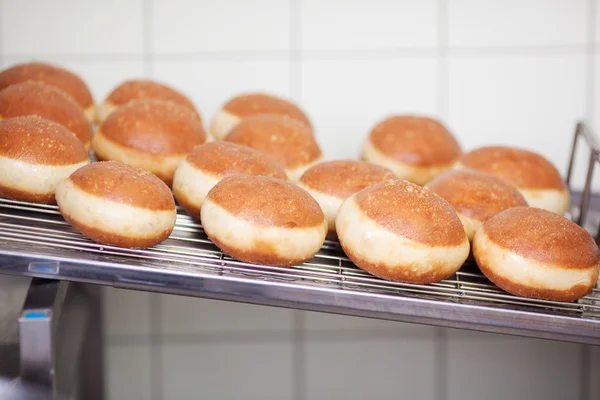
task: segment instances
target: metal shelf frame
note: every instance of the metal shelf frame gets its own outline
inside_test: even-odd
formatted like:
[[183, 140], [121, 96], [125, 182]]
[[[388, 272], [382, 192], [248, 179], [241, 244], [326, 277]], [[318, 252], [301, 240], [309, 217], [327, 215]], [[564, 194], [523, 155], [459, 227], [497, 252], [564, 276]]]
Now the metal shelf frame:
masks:
[[[374, 277], [357, 268], [343, 253], [337, 242], [327, 241], [319, 253], [307, 263], [291, 268], [271, 267], [240, 262], [225, 255], [209, 241], [198, 223], [180, 210], [173, 234], [162, 244], [146, 250], [135, 250], [97, 244], [77, 233], [61, 217], [56, 206], [40, 205], [0, 199], [0, 273], [112, 286], [122, 288], [333, 313], [566, 341], [600, 345], [600, 288], [574, 303], [535, 300], [513, 296], [497, 288], [480, 273], [472, 260], [468, 261], [459, 272], [449, 279], [431, 285], [420, 285], [391, 282]], [[589, 207], [593, 199], [591, 187], [594, 166], [600, 159], [593, 135], [583, 123], [579, 123], [575, 133], [566, 182], [571, 182], [578, 144], [583, 138], [591, 152], [586, 182], [578, 207], [574, 207], [571, 214], [583, 225], [599, 218]]]

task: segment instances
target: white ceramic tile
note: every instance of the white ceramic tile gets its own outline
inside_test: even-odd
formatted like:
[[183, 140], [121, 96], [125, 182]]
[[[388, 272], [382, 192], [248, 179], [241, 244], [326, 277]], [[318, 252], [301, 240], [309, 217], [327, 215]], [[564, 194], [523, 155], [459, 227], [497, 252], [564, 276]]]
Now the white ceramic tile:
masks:
[[309, 339], [313, 337], [318, 338], [320, 333], [338, 333], [341, 335], [347, 334], [350, 336], [359, 334], [362, 335], [367, 335], [371, 333], [388, 333], [402, 337], [433, 337], [435, 334], [435, 328], [430, 326], [364, 318], [316, 312], [305, 312], [304, 320], [307, 333]]
[[104, 288], [104, 312], [105, 334], [109, 336], [124, 335], [150, 335], [150, 296], [148, 293], [128, 290], [109, 288]]
[[155, 78], [162, 80], [186, 93], [195, 102], [207, 124], [223, 103], [233, 96], [245, 92], [258, 90], [270, 92], [276, 95], [288, 97], [290, 92], [290, 63], [286, 61], [195, 61], [190, 60], [186, 61], [160, 61], [155, 63], [154, 72]]
[[600, 111], [598, 108], [600, 105], [600, 54], [596, 54], [594, 57], [594, 72], [595, 76], [593, 89], [594, 89], [592, 104], [591, 115], [588, 116], [589, 123], [592, 129], [594, 130], [597, 137], [600, 137]]
[[110, 0], [104, 1], [58, 0], [54, 1], [36, 0], [27, 1], [4, 1], [0, 18], [0, 38], [2, 51], [8, 54], [28, 54], [37, 56], [47, 54], [90, 54], [117, 53], [122, 54], [142, 52], [142, 0], [128, 1]]
[[590, 378], [590, 391], [589, 400], [598, 399], [600, 398], [600, 346], [588, 346], [591, 353], [591, 368], [588, 373]]
[[486, 0], [453, 0], [448, 2], [448, 38], [450, 46], [490, 46], [559, 45], [582, 44], [586, 43], [589, 19], [587, 16], [589, 0], [506, 0], [502, 1]]
[[478, 340], [504, 340], [513, 337], [507, 335], [484, 332], [468, 330], [460, 329], [454, 329], [450, 328], [446, 330], [448, 338], [453, 339], [460, 339], [467, 340], [471, 339]]
[[376, 339], [361, 341], [314, 342], [306, 343], [306, 399], [365, 399], [369, 398], [384, 399], [433, 399], [435, 387], [434, 374], [435, 357], [433, 340], [414, 340], [389, 340]]
[[267, 331], [280, 332], [290, 332], [292, 324], [292, 311], [287, 309], [211, 300], [178, 296], [163, 296], [161, 307], [162, 334], [188, 334], [201, 333], [206, 334], [224, 332], [230, 333], [235, 332], [263, 332]]
[[142, 57], [132, 57], [125, 60], [112, 59], [107, 57], [106, 59], [82, 60], [75, 60], [58, 56], [36, 57], [25, 56], [21, 56], [2, 57], [2, 68], [8, 67], [14, 64], [33, 61], [39, 61], [46, 62], [58, 65], [70, 70], [80, 76], [88, 85], [96, 102], [101, 103], [111, 90], [123, 81], [128, 79], [144, 77], [144, 67]]
[[572, 137], [576, 122], [584, 114], [585, 84], [585, 56], [563, 56], [488, 58], [449, 58], [449, 124], [466, 150], [488, 144], [500, 144], [524, 147], [540, 152], [554, 162], [561, 173], [565, 173]]
[[304, 0], [301, 6], [301, 26], [302, 48], [307, 49], [375, 49], [422, 46], [435, 46], [437, 42], [437, 1], [433, 0], [414, 1], [404, 0], [399, 1], [379, 0], [366, 1], [362, 0], [340, 0], [332, 1]]
[[154, 34], [153, 38], [154, 50], [158, 53], [181, 53], [205, 51], [242, 50], [285, 50], [289, 48], [290, 38], [290, 1], [266, 0], [245, 1], [241, 0], [228, 0], [216, 2], [200, 2], [192, 0], [154, 0], [153, 9]]
[[526, 398], [531, 399], [560, 400], [574, 397], [579, 391], [580, 377], [579, 360], [580, 349], [578, 345], [557, 342], [518, 338], [510, 338], [503, 340], [480, 340], [473, 338], [450, 339], [448, 343], [448, 400], [479, 399], [485, 392], [485, 398], [491, 400]]
[[358, 157], [362, 143], [374, 125], [389, 114], [402, 113], [435, 114], [436, 102], [436, 60], [427, 58], [411, 59], [402, 59], [385, 60], [362, 60], [304, 61], [302, 68], [302, 101], [306, 106], [315, 126], [317, 138], [327, 158], [354, 158]]
[[600, 43], [600, 30], [596, 28], [600, 25], [598, 25], [600, 22], [600, 6], [599, 8], [596, 2], [594, 21], [595, 25], [595, 41], [596, 43]]
[[165, 399], [175, 399], [180, 400], [205, 398], [210, 399], [270, 399], [283, 400], [292, 398], [292, 348], [289, 344], [244, 344], [164, 345], [162, 354], [164, 377], [163, 386]]
[[150, 346], [137, 345], [133, 346], [109, 346], [105, 347], [105, 386], [108, 400], [147, 400], [153, 398], [151, 394]]

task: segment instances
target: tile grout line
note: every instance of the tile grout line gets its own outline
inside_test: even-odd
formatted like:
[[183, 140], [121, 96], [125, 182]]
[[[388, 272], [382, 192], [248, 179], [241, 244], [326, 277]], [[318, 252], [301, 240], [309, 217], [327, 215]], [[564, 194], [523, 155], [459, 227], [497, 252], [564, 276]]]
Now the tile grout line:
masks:
[[[292, 361], [291, 370], [291, 396], [293, 400], [306, 400], [306, 357], [305, 353], [306, 349], [305, 342], [305, 313], [300, 310], [292, 310], [291, 353]], [[290, 15], [289, 48], [290, 96], [296, 102], [301, 103], [302, 97], [302, 61], [303, 57], [302, 48], [302, 31], [301, 0], [290, 0]]]
[[302, 94], [302, 74], [301, 65], [303, 56], [302, 49], [302, 36], [301, 5], [301, 0], [290, 0], [290, 31], [289, 44], [290, 80], [290, 93], [292, 98], [297, 102], [301, 102]]
[[[448, 7], [449, 7], [448, 0], [438, 0], [437, 21], [438, 32], [437, 55], [437, 101], [436, 105], [438, 116], [446, 123], [448, 123], [449, 114], [449, 65], [448, 58], [449, 38], [448, 40], [449, 31], [448, 26], [449, 22]], [[444, 400], [448, 398], [448, 330], [438, 326], [435, 331], [434, 348], [435, 348], [434, 385], [434, 398], [437, 400]]]
[[150, 388], [152, 393], [150, 398], [153, 400], [160, 400], [164, 399], [163, 371], [162, 348], [163, 344], [161, 334], [160, 336], [162, 320], [161, 316], [162, 308], [162, 295], [151, 294], [149, 297], [150, 309], [150, 330], [152, 334], [150, 341], [150, 379], [151, 377]]
[[591, 387], [591, 361], [590, 352], [591, 348], [590, 345], [580, 345], [580, 389], [579, 400], [592, 400], [590, 391]]
[[[149, 295], [150, 319], [150, 330], [151, 334], [150, 347], [150, 387], [152, 400], [160, 400], [164, 399], [164, 380], [163, 371], [161, 327], [162, 323], [161, 313], [162, 311], [162, 296], [151, 294]], [[152, 77], [154, 73], [154, 61], [153, 52], [154, 48], [152, 40], [153, 34], [152, 0], [142, 0], [142, 33], [143, 47], [142, 58], [144, 75], [148, 78]]]
[[143, 42], [142, 57], [144, 73], [147, 77], [152, 77], [154, 70], [154, 60], [153, 29], [152, 6], [152, 0], [142, 0], [142, 11], [143, 15], [142, 30], [142, 38]]
[[446, 328], [438, 327], [436, 329], [434, 343], [435, 353], [434, 360], [435, 358], [434, 373], [434, 396], [435, 400], [444, 400], [448, 398], [448, 336]]
[[[123, 61], [129, 61], [142, 58], [152, 64], [157, 59], [164, 61], [198, 60], [205, 61], [240, 60], [254, 60], [273, 61], [290, 60], [290, 50], [282, 50], [248, 51], [241, 50], [186, 52], [165, 54], [156, 54], [150, 48], [148, 52], [120, 54], [116, 53], [83, 54], [79, 53], [49, 53], [39, 54], [20, 53], [2, 54], [7, 59], [13, 58], [34, 57], [93, 62], [100, 60]], [[589, 45], [565, 45], [555, 46], [535, 45], [533, 46], [511, 47], [498, 47], [482, 46], [446, 48], [446, 55], [451, 55], [455, 57], [527, 57], [580, 54], [600, 53], [600, 48], [593, 45], [591, 50]], [[298, 49], [293, 52], [299, 59], [317, 61], [375, 58], [386, 59], [402, 57], [411, 58], [421, 57], [432, 58], [439, 56], [439, 50], [437, 46], [422, 46], [418, 47], [383, 48], [375, 49], [346, 49], [304, 50]]]
[[595, 53], [596, 15], [597, 0], [589, 0], [589, 8], [588, 13], [589, 17], [588, 24], [587, 53], [586, 90], [585, 97], [586, 104], [585, 117], [589, 124], [592, 122], [594, 115], [595, 76]]
[[[210, 333], [174, 334], [154, 334], [146, 335], [132, 334], [112, 335], [107, 337], [108, 342], [113, 346], [145, 345], [153, 343], [160, 337], [162, 344], [184, 345], [206, 343], [230, 344], [237, 343], [267, 343], [275, 341], [285, 343], [290, 341], [289, 332], [284, 330], [259, 330], [253, 332], [219, 331]], [[323, 343], [346, 341], [368, 341], [374, 339], [392, 339], [413, 340], [423, 338], [421, 333], [400, 333], [396, 330], [390, 329], [372, 329], [356, 332], [349, 332], [345, 330], [326, 330], [308, 331], [303, 328], [303, 338], [304, 342]], [[490, 338], [491, 342], [496, 338]]]
[[436, 110], [439, 117], [443, 120], [447, 122], [448, 116], [448, 99], [449, 85], [448, 78], [449, 74], [448, 67], [448, 5], [447, 0], [438, 0], [437, 21], [438, 32], [437, 55], [437, 95]]
[[[585, 99], [586, 109], [584, 110], [586, 122], [590, 123], [594, 120], [595, 86], [595, 56], [596, 14], [597, 0], [589, 0], [588, 5], [588, 14], [587, 61], [586, 65], [587, 69], [585, 78], [586, 88]], [[591, 361], [590, 352], [592, 348], [588, 345], [580, 345], [580, 387], [579, 400], [591, 400], [591, 384], [592, 380]]]
[[306, 349], [305, 326], [305, 312], [300, 310], [293, 310], [292, 329], [292, 368], [291, 370], [292, 376], [291, 380], [292, 384], [292, 396], [293, 400], [305, 400], [307, 397], [306, 390], [307, 386], [306, 375]]

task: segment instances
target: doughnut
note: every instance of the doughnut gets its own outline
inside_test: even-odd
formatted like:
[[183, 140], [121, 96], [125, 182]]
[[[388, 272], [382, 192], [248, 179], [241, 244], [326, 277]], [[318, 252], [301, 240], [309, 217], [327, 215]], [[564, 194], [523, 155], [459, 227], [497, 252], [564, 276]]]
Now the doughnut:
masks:
[[335, 220], [339, 208], [344, 200], [353, 194], [371, 185], [390, 179], [397, 179], [394, 173], [387, 168], [361, 161], [347, 160], [337, 160], [318, 163], [307, 170], [298, 181], [298, 186], [306, 190], [320, 205], [327, 219], [330, 236], [335, 233]]
[[450, 170], [431, 180], [425, 187], [442, 197], [454, 207], [463, 225], [468, 238], [471, 242], [476, 231], [481, 227], [486, 220], [504, 210], [515, 207], [529, 205], [516, 187], [495, 176], [470, 169]]
[[295, 185], [286, 181], [269, 177], [242, 175], [233, 175], [223, 179], [210, 190], [201, 209], [201, 220], [207, 236], [225, 253], [239, 260], [253, 263], [277, 266], [290, 266], [300, 264], [314, 256], [323, 244], [327, 231], [327, 222], [318, 204], [307, 192]]
[[248, 147], [228, 142], [220, 141], [198, 145], [193, 150], [179, 165], [175, 173], [173, 183], [173, 192], [178, 203], [191, 215], [196, 218], [200, 218], [200, 210], [208, 192], [224, 177], [236, 174], [241, 174], [257, 176], [266, 176], [285, 180], [287, 177], [281, 166], [257, 151]]
[[17, 116], [36, 115], [55, 122], [61, 124], [78, 137], [88, 151], [89, 150], [92, 133], [92, 127], [86, 116], [83, 108], [70, 96], [58, 88], [40, 82], [28, 81], [11, 85], [0, 91], [0, 120]]
[[461, 154], [460, 146], [451, 133], [439, 122], [431, 118], [412, 116], [398, 116], [387, 118], [375, 126], [362, 146], [362, 159], [388, 168], [395, 172], [399, 178], [408, 180], [419, 185], [423, 185], [441, 173], [452, 168]]
[[462, 266], [469, 254], [470, 248], [468, 239], [460, 220], [451, 205], [437, 194], [405, 180], [389, 180], [368, 187], [346, 199], [340, 208], [336, 220], [336, 229], [338, 238], [344, 252], [358, 267], [371, 274], [387, 280], [423, 284], [436, 282], [451, 276]]
[[530, 206], [543, 209], [564, 215], [570, 206], [570, 194], [568, 189], [555, 166], [544, 157], [531, 151], [517, 148], [501, 146], [489, 146], [476, 149], [462, 156], [457, 164], [458, 168], [465, 167], [488, 173], [500, 177], [519, 189]]
[[35, 116], [19, 116], [0, 121], [0, 174], [0, 196], [16, 200], [40, 203], [55, 203], [55, 185], [66, 178], [77, 169], [89, 163], [88, 155], [83, 145], [70, 131], [60, 124]]
[[116, 108], [135, 100], [153, 99], [171, 101], [190, 110], [199, 118], [201, 118], [195, 106], [191, 100], [183, 94], [176, 90], [164, 84], [150, 80], [128, 80], [113, 89], [98, 110], [98, 122], [100, 123]]
[[282, 165], [290, 180], [295, 181], [309, 168], [323, 159], [322, 153], [313, 135], [310, 127], [303, 123], [288, 117], [268, 114], [263, 114], [245, 118], [230, 131], [224, 140], [254, 148]]
[[35, 81], [47, 84], [58, 88], [63, 91], [77, 101], [84, 110], [88, 121], [94, 122], [96, 109], [92, 95], [86, 83], [77, 75], [72, 72], [58, 66], [40, 62], [30, 62], [12, 66], [0, 72], [0, 90], [1, 90], [11, 85], [28, 81]]
[[116, 162], [98, 162], [83, 167], [74, 172], [69, 178], [62, 181], [56, 186], [56, 199], [59, 209], [65, 220], [77, 230], [97, 243], [132, 248], [147, 248], [162, 242], [172, 233], [176, 219], [176, 210], [173, 197], [168, 187], [154, 175], [142, 169]]
[[516, 207], [504, 211], [489, 219], [475, 235], [473, 242], [473, 252], [476, 262], [483, 274], [501, 289], [518, 296], [558, 301], [573, 301], [588, 294], [597, 283], [599, 271], [598, 246], [586, 230], [569, 220], [555, 213], [533, 207]]
[[249, 93], [236, 96], [225, 103], [220, 110], [216, 112], [211, 121], [210, 130], [211, 135], [217, 139], [221, 139], [225, 138], [232, 128], [236, 125], [243, 119], [247, 117], [263, 114], [271, 114], [285, 116], [305, 123], [312, 130], [312, 126], [310, 121], [306, 115], [299, 107], [287, 100], [272, 95], [261, 93]]
[[153, 173], [170, 186], [175, 172], [179, 164], [196, 145], [205, 142], [207, 138], [201, 122], [193, 113], [186, 108], [169, 101], [157, 100], [138, 100], [119, 107], [106, 118], [98, 128], [93, 138], [92, 147], [98, 160], [113, 160], [143, 168]]

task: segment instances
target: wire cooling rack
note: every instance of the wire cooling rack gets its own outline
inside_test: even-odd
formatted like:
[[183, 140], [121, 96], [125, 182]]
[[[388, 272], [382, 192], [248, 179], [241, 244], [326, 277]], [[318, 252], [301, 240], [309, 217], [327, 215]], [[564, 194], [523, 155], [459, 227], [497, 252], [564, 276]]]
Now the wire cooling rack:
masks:
[[[327, 240], [315, 258], [301, 265], [289, 268], [271, 267], [240, 262], [224, 254], [208, 240], [201, 226], [182, 211], [178, 212], [176, 227], [168, 240], [150, 249], [135, 250], [97, 244], [76, 232], [63, 220], [56, 206], [31, 204], [0, 198], [0, 273], [86, 282], [140, 290], [210, 298], [410, 322], [595, 344], [600, 345], [600, 289], [595, 289], [587, 296], [575, 302], [557, 302], [516, 297], [500, 290], [481, 274], [472, 260], [468, 260], [458, 273], [450, 278], [434, 284], [424, 285], [390, 282], [372, 276], [357, 268], [344, 254], [337, 242]], [[591, 152], [584, 189], [577, 206], [570, 213], [574, 220], [592, 231], [598, 228], [598, 213], [592, 207], [591, 185], [594, 166], [600, 159], [593, 137], [584, 124], [578, 124], [575, 132], [567, 181], [571, 178], [577, 143], [583, 137]]]
[[[575, 303], [529, 299], [513, 296], [499, 289], [483, 276], [472, 261], [467, 261], [461, 270], [452, 277], [438, 283], [423, 285], [390, 282], [372, 276], [359, 269], [345, 256], [336, 241], [326, 241], [320, 252], [311, 260], [302, 265], [289, 268], [262, 266], [241, 262], [227, 256], [211, 243], [198, 223], [182, 212], [178, 213], [176, 227], [169, 239], [151, 249], [135, 250], [97, 244], [72, 229], [61, 217], [56, 206], [40, 205], [0, 199], [0, 267], [8, 272], [73, 280], [81, 280], [160, 292], [179, 293], [185, 288], [185, 277], [208, 277], [225, 282], [233, 278], [246, 282], [259, 282], [265, 285], [274, 284], [275, 299], [259, 299], [261, 304], [277, 304], [289, 286], [310, 292], [318, 288], [329, 293], [341, 292], [345, 294], [356, 293], [365, 296], [385, 296], [386, 300], [416, 299], [449, 305], [470, 305], [503, 311], [513, 311], [538, 314], [553, 318], [560, 317], [595, 322], [600, 339], [600, 288]], [[149, 269], [165, 279], [157, 284], [150, 279], [145, 283], [144, 272], [150, 276]], [[343, 303], [343, 313], [353, 314], [351, 305]], [[358, 309], [358, 315], [380, 317], [375, 313], [365, 313]], [[10, 265], [4, 260], [16, 260], [21, 267]], [[71, 265], [75, 259], [81, 265], [74, 269]], [[298, 303], [305, 309], [321, 309]], [[104, 264], [106, 273], [97, 274]], [[86, 261], [92, 266], [86, 274]], [[240, 296], [237, 300], [255, 302]], [[186, 293], [193, 295], [204, 293]]]

